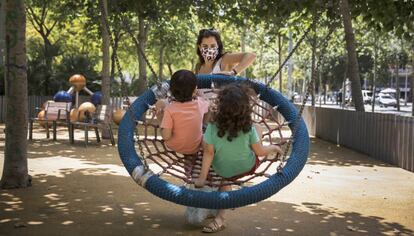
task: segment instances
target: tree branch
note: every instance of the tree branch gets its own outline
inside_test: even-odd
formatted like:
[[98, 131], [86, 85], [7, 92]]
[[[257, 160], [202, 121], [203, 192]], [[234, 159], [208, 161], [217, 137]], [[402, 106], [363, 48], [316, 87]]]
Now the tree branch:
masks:
[[51, 32], [58, 22], [59, 20], [60, 19], [56, 20], [55, 21], [52, 25], [50, 29], [47, 29], [47, 27], [45, 27], [46, 29], [46, 36], [49, 36]]
[[44, 31], [43, 26], [45, 25], [41, 23], [34, 12], [34, 10], [30, 7], [32, 6], [28, 6], [26, 10], [29, 10], [27, 11], [29, 16], [31, 16], [31, 17], [36, 24], [38, 25], [39, 29], [40, 30], [36, 30], [41, 34], [44, 35]]
[[41, 22], [42, 22], [44, 23], [47, 16], [47, 5], [48, 1], [44, 1], [43, 4], [44, 2], [42, 9], [41, 18]]
[[37, 28], [36, 25], [37, 25], [33, 18], [31, 14], [28, 10], [29, 9], [26, 9], [27, 15], [30, 22], [34, 28], [37, 32], [41, 33], [41, 28]]

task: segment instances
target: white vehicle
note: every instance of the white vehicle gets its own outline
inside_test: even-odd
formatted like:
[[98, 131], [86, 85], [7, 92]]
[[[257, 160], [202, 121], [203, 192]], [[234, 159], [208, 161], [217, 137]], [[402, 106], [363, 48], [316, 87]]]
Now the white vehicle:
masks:
[[296, 92], [295, 91], [292, 97], [293, 98], [293, 102], [298, 103], [296, 102], [301, 102], [302, 98], [301, 99], [301, 95]]
[[363, 102], [365, 104], [371, 104], [372, 100], [372, 91], [368, 90], [362, 90]]
[[395, 107], [397, 106], [397, 102], [395, 98], [388, 94], [380, 93], [376, 99], [380, 107], [386, 107], [391, 106]]

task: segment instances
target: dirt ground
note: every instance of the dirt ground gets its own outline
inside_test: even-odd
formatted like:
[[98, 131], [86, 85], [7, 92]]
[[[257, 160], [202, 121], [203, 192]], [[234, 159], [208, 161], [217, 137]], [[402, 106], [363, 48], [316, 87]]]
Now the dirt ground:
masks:
[[[58, 135], [58, 141], [48, 141], [45, 137], [45, 133], [38, 129], [34, 135], [35, 140], [29, 143], [29, 169], [33, 179], [33, 186], [25, 189], [0, 190], [0, 235], [201, 235], [200, 229], [186, 224], [183, 214], [186, 208], [157, 198], [138, 186], [129, 176], [119, 159], [117, 148], [110, 145], [108, 140], [104, 140], [103, 144], [96, 144], [93, 132], [90, 133], [90, 145], [85, 149], [83, 141], [83, 133], [77, 132], [75, 145], [70, 145], [65, 131], [61, 130]], [[354, 151], [317, 139], [312, 139], [311, 154], [308, 163], [297, 179], [277, 194], [260, 203], [229, 211], [227, 217], [228, 227], [218, 235], [414, 235], [414, 173], [391, 166]], [[3, 169], [4, 151], [4, 133], [0, 132], [0, 175]], [[5, 125], [0, 125], [1, 132]]]

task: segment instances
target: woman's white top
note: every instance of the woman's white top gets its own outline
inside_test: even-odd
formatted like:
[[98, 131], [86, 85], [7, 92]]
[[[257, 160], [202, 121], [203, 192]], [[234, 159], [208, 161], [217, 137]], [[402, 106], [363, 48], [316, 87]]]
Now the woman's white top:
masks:
[[222, 72], [221, 71], [221, 62], [223, 57], [221, 57], [215, 64], [211, 73], [209, 74], [214, 74]]

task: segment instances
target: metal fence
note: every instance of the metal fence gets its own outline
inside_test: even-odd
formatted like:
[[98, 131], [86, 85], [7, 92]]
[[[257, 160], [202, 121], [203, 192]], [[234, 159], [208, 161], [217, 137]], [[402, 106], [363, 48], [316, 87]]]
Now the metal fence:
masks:
[[366, 154], [375, 159], [381, 160], [385, 162], [414, 172], [414, 117], [401, 116], [392, 114], [388, 114], [364, 112], [360, 112], [345, 110], [306, 106], [303, 117], [312, 136], [312, 130], [315, 130], [314, 136], [352, 149]]

